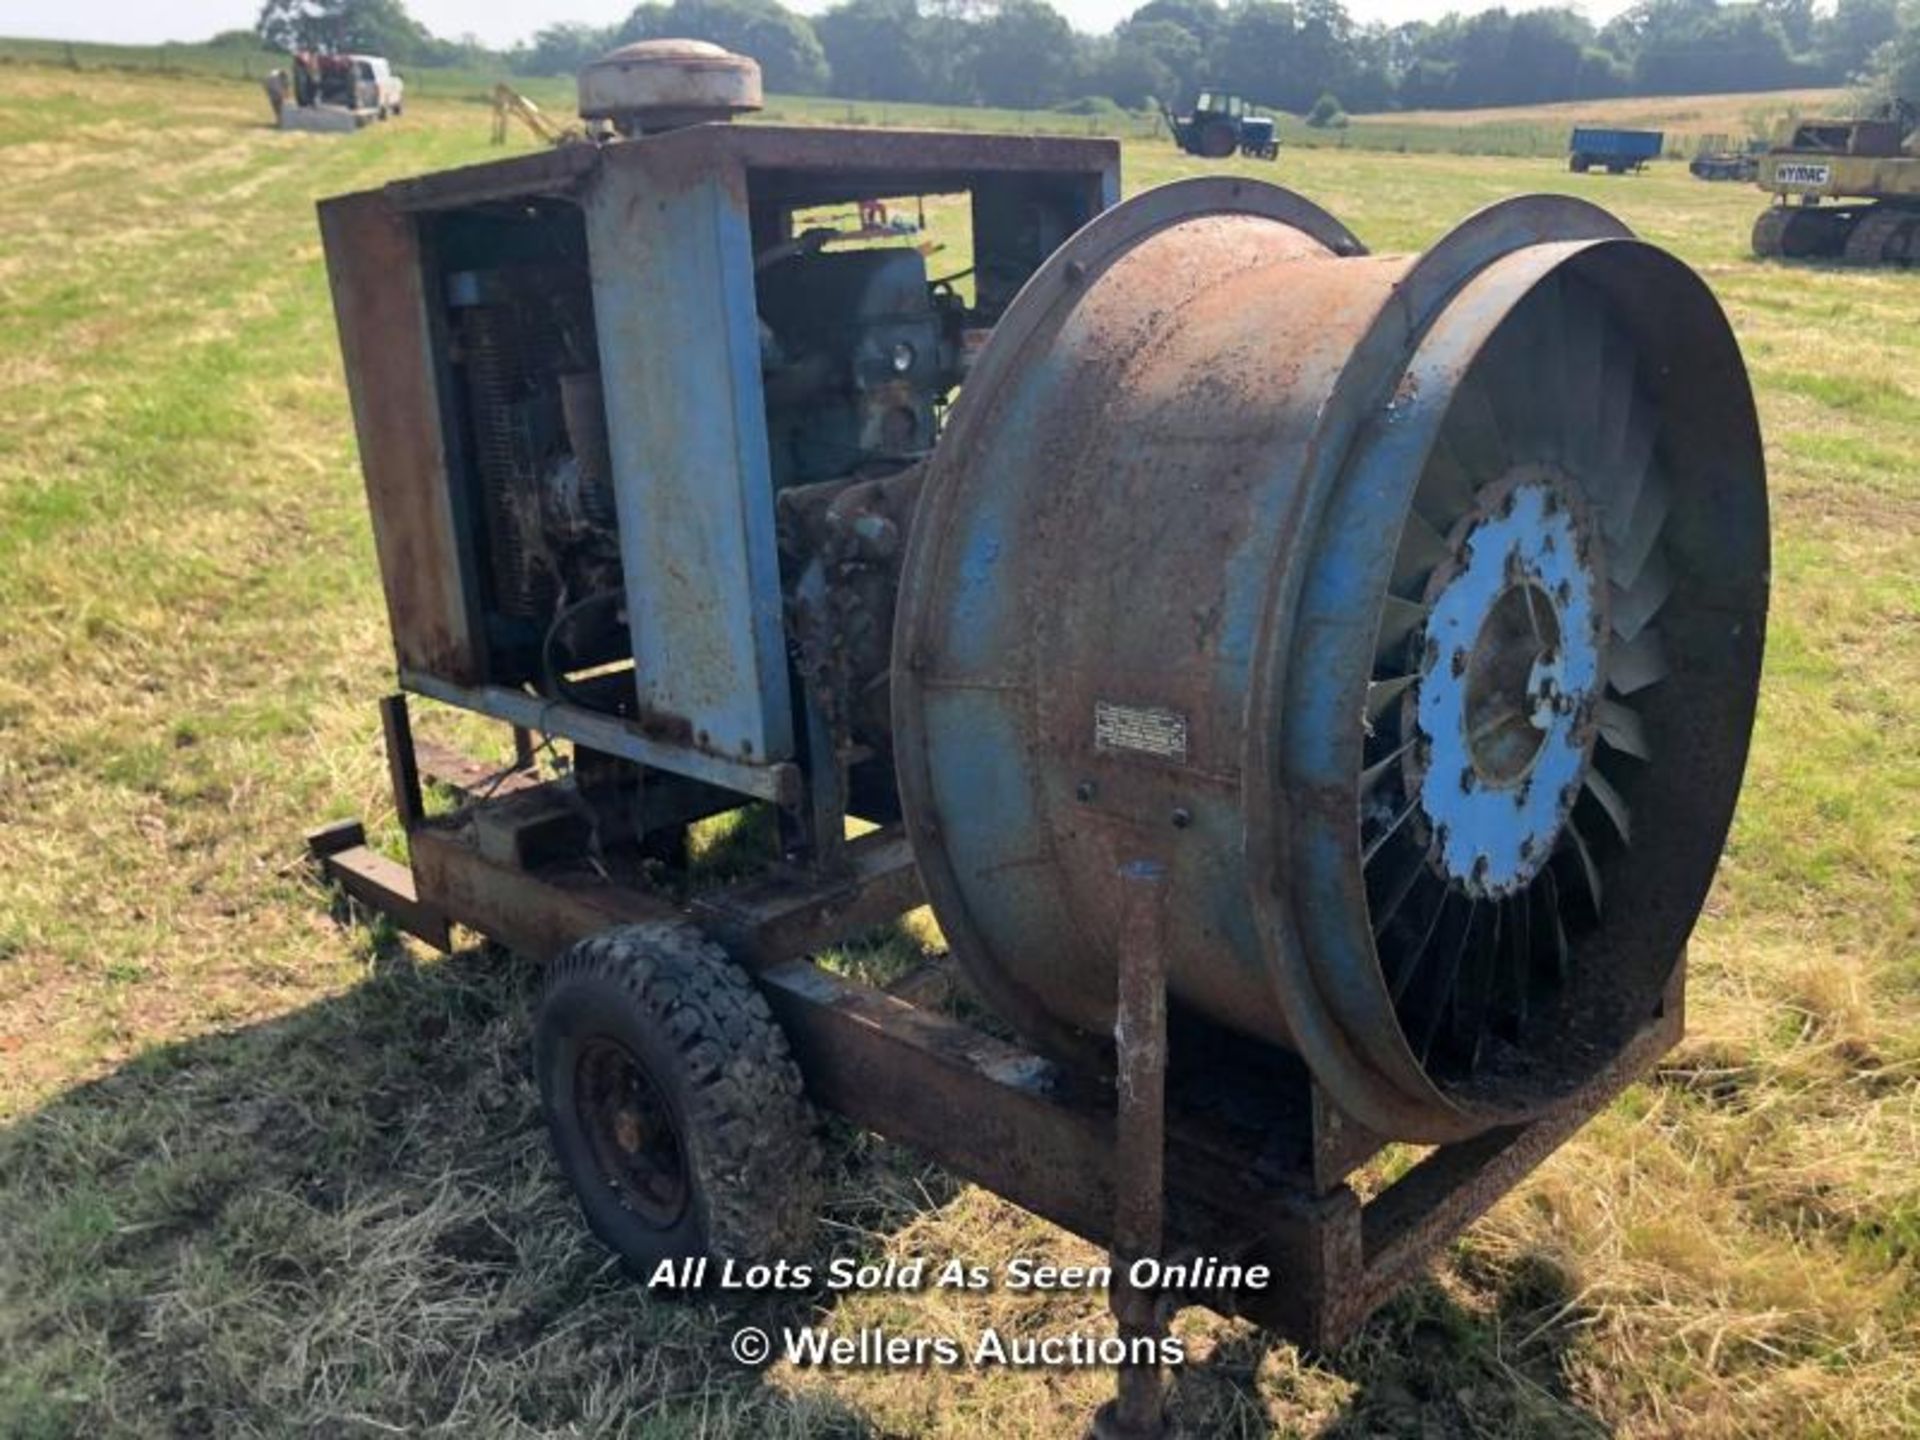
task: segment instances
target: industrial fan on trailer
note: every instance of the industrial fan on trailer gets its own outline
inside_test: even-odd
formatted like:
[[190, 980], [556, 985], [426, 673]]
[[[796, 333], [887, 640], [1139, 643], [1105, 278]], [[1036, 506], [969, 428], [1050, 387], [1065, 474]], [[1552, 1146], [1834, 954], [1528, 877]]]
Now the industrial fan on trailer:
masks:
[[[1670, 1046], [1681, 1032], [1685, 948], [1731, 824], [1753, 719], [1767, 611], [1768, 517], [1759, 425], [1734, 335], [1700, 277], [1582, 200], [1523, 196], [1472, 215], [1420, 256], [1380, 256], [1303, 196], [1229, 175], [1185, 180], [1122, 201], [1112, 141], [719, 124], [760, 102], [753, 63], [697, 42], [653, 41], [620, 50], [582, 73], [582, 112], [606, 138], [326, 201], [322, 225], [403, 690], [519, 728], [517, 764], [481, 783], [415, 744], [403, 695], [382, 708], [409, 866], [371, 852], [351, 825], [314, 837], [328, 874], [441, 946], [454, 922], [552, 959], [532, 1049], [556, 1154], [595, 1233], [642, 1272], [689, 1254], [767, 1261], [803, 1251], [822, 1179], [812, 1111], [830, 1109], [1123, 1254], [1229, 1256], [1284, 1283], [1115, 1297], [1124, 1335], [1147, 1335], [1186, 1302], [1256, 1318], [1315, 1346], [1338, 1343], [1433, 1251]], [[810, 957], [926, 903], [998, 1030], [856, 981]], [[920, 241], [809, 220], [928, 195], [964, 196], [973, 271], [932, 281]], [[730, 878], [700, 871], [689, 827], [755, 806], [765, 850]], [[1392, 1141], [1436, 1147], [1378, 1194], [1351, 1177]], [[428, 814], [421, 765], [465, 782], [464, 804]], [[529, 766], [530, 730], [572, 747], [564, 774]], [[1123, 1419], [1144, 1434], [1158, 1411], [1132, 1366]]]

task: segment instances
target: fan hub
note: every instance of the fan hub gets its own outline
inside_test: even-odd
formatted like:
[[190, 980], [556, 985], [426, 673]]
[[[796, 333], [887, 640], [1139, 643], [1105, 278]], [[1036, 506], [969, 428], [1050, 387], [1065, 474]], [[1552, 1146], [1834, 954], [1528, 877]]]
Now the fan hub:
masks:
[[1443, 876], [1475, 897], [1505, 897], [1530, 883], [1550, 857], [1591, 761], [1595, 709], [1604, 680], [1605, 564], [1576, 487], [1545, 466], [1526, 466], [1483, 488], [1450, 537], [1452, 553], [1428, 582], [1426, 638], [1418, 680], [1408, 700], [1421, 742], [1410, 754], [1410, 788], [1416, 789], [1429, 837], [1429, 861]]

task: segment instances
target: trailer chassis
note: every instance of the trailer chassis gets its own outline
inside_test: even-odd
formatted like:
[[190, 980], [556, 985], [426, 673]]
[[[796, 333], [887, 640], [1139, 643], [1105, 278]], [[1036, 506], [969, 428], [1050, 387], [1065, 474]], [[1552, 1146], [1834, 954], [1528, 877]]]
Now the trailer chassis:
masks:
[[[1368, 1199], [1354, 1182], [1386, 1144], [1341, 1114], [1296, 1060], [1234, 1052], [1230, 1064], [1169, 1067], [1162, 947], [1166, 880], [1148, 856], [1120, 876], [1124, 913], [1115, 1076], [1096, 1083], [909, 998], [922, 987], [918, 971], [888, 990], [855, 982], [808, 958], [924, 903], [908, 840], [895, 826], [850, 841], [834, 874], [781, 866], [684, 903], [617, 878], [551, 841], [568, 782], [539, 780], [526, 734], [516, 731], [516, 766], [499, 776], [477, 761], [414, 740], [406, 699], [396, 693], [381, 703], [394, 802], [409, 844], [408, 866], [370, 849], [361, 823], [346, 820], [311, 833], [308, 848], [326, 881], [437, 950], [452, 951], [456, 924], [543, 962], [578, 940], [615, 926], [661, 919], [692, 920], [749, 970], [785, 1032], [813, 1102], [1115, 1253], [1117, 1273], [1138, 1254], [1194, 1255], [1269, 1266], [1280, 1282], [1265, 1289], [1141, 1296], [1116, 1283], [1111, 1300], [1123, 1334], [1152, 1332], [1183, 1304], [1249, 1319], [1312, 1351], [1335, 1348], [1449, 1241], [1668, 1051], [1683, 1031], [1684, 954], [1655, 1013], [1609, 1066], [1549, 1117], [1434, 1148]], [[1108, 1435], [1154, 1433], [1162, 1393], [1159, 1375], [1122, 1371], [1119, 1397], [1095, 1426]], [[428, 817], [423, 800], [423, 773], [467, 797], [451, 815]]]

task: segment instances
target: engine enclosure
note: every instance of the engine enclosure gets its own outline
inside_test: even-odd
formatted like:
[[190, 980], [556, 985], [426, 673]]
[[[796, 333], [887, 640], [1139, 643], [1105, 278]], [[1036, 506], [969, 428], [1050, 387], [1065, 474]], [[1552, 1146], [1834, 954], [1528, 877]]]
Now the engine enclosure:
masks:
[[[896, 810], [882, 725], [851, 726], [854, 713], [883, 717], [892, 581], [904, 515], [886, 520], [890, 500], [833, 506], [830, 490], [909, 472], [933, 448], [943, 407], [993, 321], [1050, 252], [1118, 196], [1118, 145], [1112, 141], [703, 124], [436, 174], [322, 202], [320, 218], [402, 688], [575, 742], [677, 800], [655, 816], [669, 824], [755, 799], [776, 802], [791, 831], [788, 847], [830, 864], [850, 787], [876, 819]], [[871, 234], [872, 202], [951, 195], [969, 198], [972, 297], [928, 281], [931, 267], [916, 234]], [[863, 248], [821, 246], [821, 212], [860, 215]], [[850, 627], [878, 643], [833, 644]]]

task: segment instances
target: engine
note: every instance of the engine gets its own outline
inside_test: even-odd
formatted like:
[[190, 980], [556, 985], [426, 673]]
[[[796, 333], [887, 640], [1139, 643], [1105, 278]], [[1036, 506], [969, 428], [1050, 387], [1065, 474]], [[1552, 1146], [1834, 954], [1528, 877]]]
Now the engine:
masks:
[[[831, 250], [834, 232], [816, 228], [772, 248], [756, 260], [757, 325], [770, 474], [775, 494], [790, 637], [804, 672], [865, 700], [826, 707], [846, 715], [867, 711], [866, 740], [884, 749], [887, 652], [900, 537], [911, 518], [912, 485], [878, 489], [875, 482], [912, 469], [933, 449], [943, 407], [963, 376], [960, 361], [978, 319], [947, 284], [930, 284], [925, 257], [909, 243]], [[626, 690], [576, 678], [620, 660], [629, 647], [619, 524], [590, 286], [582, 266], [522, 263], [451, 274], [446, 287], [467, 446], [477, 483], [491, 628], [512, 676], [553, 697], [626, 714]], [[824, 606], [853, 627], [830, 647], [819, 628]]]

